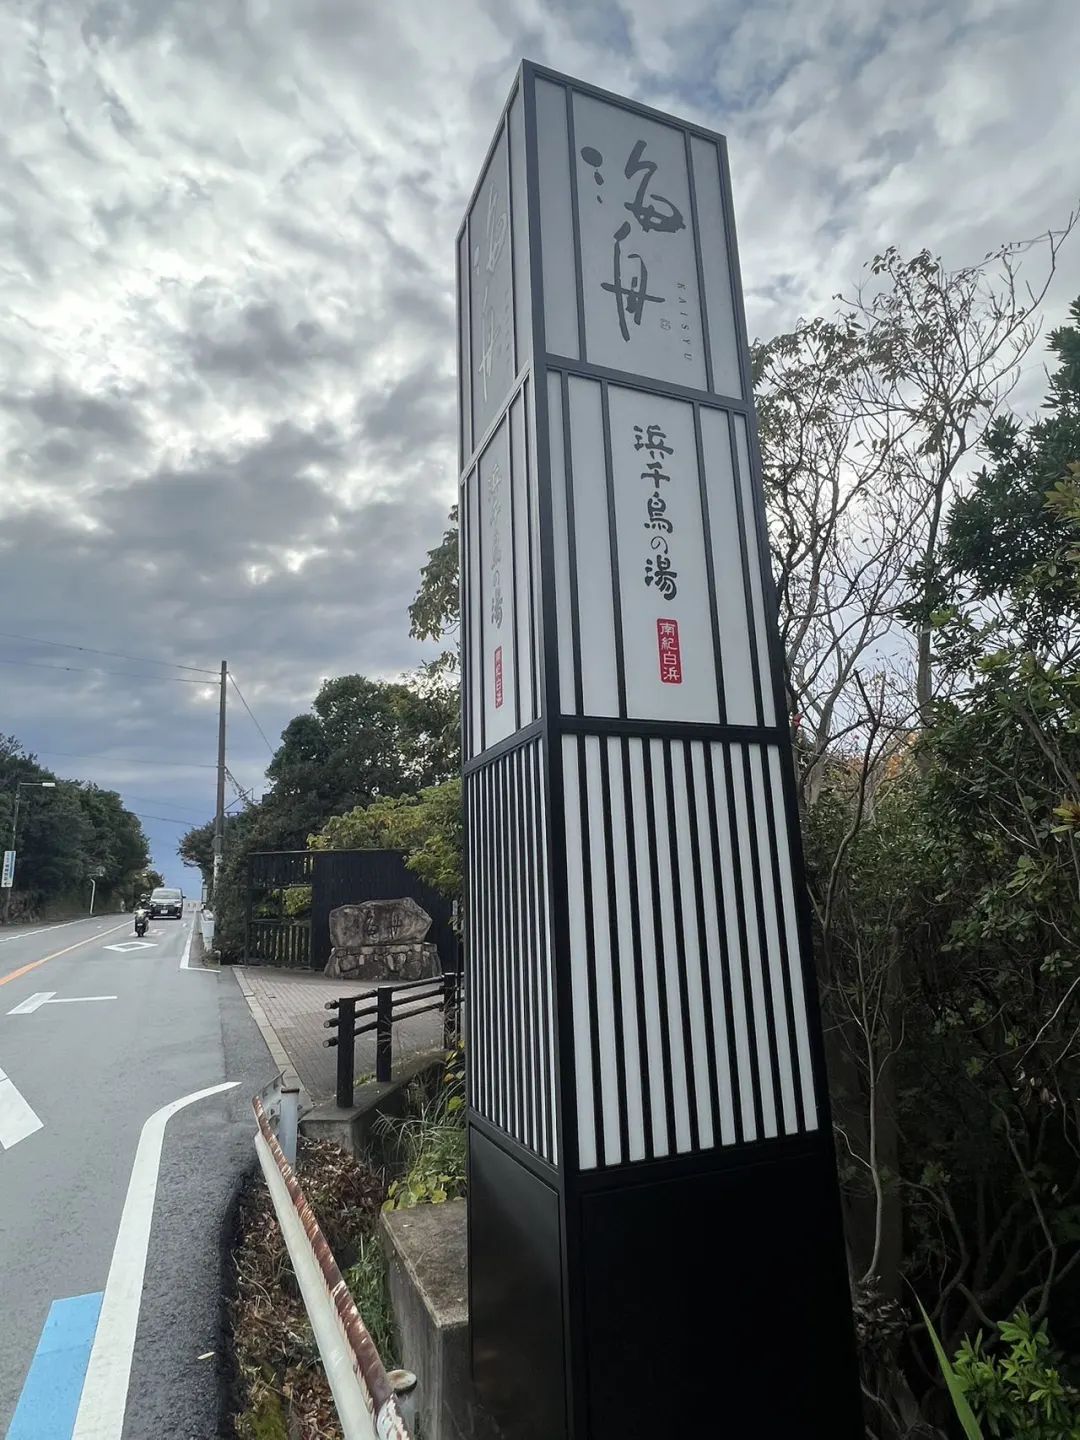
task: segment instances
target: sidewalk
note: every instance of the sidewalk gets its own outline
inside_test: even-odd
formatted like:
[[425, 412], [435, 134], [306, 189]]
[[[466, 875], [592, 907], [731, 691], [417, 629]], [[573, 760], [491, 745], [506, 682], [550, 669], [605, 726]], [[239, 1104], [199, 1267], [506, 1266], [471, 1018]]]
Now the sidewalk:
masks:
[[[370, 994], [379, 987], [370, 984], [332, 979], [321, 974], [269, 966], [233, 966], [233, 971], [278, 1068], [297, 1077], [312, 1105], [333, 1102], [336, 1090], [336, 1048], [327, 1048], [324, 1043], [333, 1033], [323, 1025], [334, 1013], [325, 1009], [327, 1000]], [[443, 1026], [442, 1013], [435, 1011], [394, 1025], [392, 1035], [394, 1068], [409, 1054], [442, 1046]], [[358, 1079], [375, 1071], [375, 1036], [373, 1031], [356, 1039], [355, 1073]]]

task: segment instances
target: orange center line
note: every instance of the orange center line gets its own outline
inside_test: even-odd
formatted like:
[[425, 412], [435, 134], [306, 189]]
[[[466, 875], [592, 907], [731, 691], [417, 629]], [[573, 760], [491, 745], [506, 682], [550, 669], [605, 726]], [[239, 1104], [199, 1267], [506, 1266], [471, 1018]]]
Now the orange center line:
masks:
[[63, 955], [80, 946], [126, 927], [126, 924], [117, 925], [105, 931], [98, 932], [49, 955], [28, 963], [4, 976], [0, 976], [0, 986], [10, 982], [30, 972], [49, 961]]

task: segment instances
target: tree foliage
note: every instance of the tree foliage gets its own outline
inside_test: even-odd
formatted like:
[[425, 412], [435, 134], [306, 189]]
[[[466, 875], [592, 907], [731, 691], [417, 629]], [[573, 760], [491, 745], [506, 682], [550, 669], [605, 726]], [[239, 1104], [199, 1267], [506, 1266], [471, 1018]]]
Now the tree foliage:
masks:
[[[53, 905], [80, 905], [89, 899], [89, 880], [93, 874], [97, 883], [97, 904], [105, 909], [111, 901], [129, 900], [138, 875], [145, 870], [150, 856], [147, 841], [138, 818], [126, 809], [119, 794], [85, 782], [64, 780], [37, 762], [13, 736], [0, 737], [0, 834], [5, 849], [9, 846], [16, 784], [30, 781], [33, 787], [21, 790], [18, 819], [16, 884], [12, 896], [12, 917], [29, 916]], [[56, 789], [37, 789], [41, 781], [55, 782]]]
[[[1080, 305], [1071, 325], [1049, 337], [1057, 364], [1043, 416], [1030, 426], [1002, 414], [986, 428], [983, 468], [946, 509], [935, 564], [935, 605], [924, 612], [937, 681], [928, 712], [912, 693], [916, 727], [896, 727], [886, 706], [871, 704], [851, 741], [826, 747], [805, 822], [848, 1227], [859, 1303], [881, 1323], [864, 1328], [864, 1378], [878, 1435], [913, 1436], [934, 1414], [934, 1398], [901, 1323], [904, 1279], [916, 1288], [949, 1349], [1022, 1307], [1036, 1328], [1048, 1319], [1073, 1357], [1080, 1353], [1080, 953], [1080, 473]], [[908, 582], [913, 605], [921, 605], [926, 572], [915, 571]], [[859, 675], [866, 697], [881, 697], [871, 676]]]
[[439, 545], [429, 551], [428, 561], [422, 568], [418, 590], [410, 609], [410, 632], [415, 639], [443, 641], [449, 636], [453, 637], [453, 643], [433, 666], [434, 671], [456, 671], [458, 663], [457, 637], [460, 623], [459, 573], [459, 536], [458, 505], [453, 505], [448, 517], [448, 526]]
[[463, 833], [462, 818], [462, 786], [459, 778], [409, 796], [390, 797], [331, 819], [308, 841], [311, 849], [387, 848], [404, 852], [407, 866], [426, 883], [445, 896], [456, 898], [461, 894]]
[[[334, 816], [428, 790], [453, 778], [459, 765], [459, 719], [457, 690], [437, 677], [423, 675], [404, 681], [382, 681], [351, 674], [324, 682], [310, 710], [289, 722], [266, 773], [271, 786], [261, 801], [228, 818], [219, 891], [215, 897], [216, 937], [226, 954], [238, 954], [242, 945], [247, 856], [254, 851], [299, 849]], [[213, 821], [186, 832], [178, 847], [183, 860], [201, 869], [205, 880], [211, 884]]]

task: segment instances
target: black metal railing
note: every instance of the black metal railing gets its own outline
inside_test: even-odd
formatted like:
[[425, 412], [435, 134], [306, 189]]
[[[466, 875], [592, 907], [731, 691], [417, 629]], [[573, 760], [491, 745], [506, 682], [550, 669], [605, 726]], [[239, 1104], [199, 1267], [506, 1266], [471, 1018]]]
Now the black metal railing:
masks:
[[438, 1010], [444, 1013], [444, 1045], [448, 1049], [459, 1043], [462, 993], [459, 975], [449, 972], [436, 979], [400, 982], [380, 985], [374, 994], [347, 997], [327, 1002], [325, 1008], [336, 1012], [334, 1018], [324, 1021], [324, 1027], [337, 1032], [323, 1043], [338, 1050], [336, 1091], [338, 1108], [350, 1108], [354, 1102], [355, 1076], [355, 1039], [374, 1031], [376, 1038], [376, 1080], [387, 1083], [392, 1077], [392, 1032], [395, 1023]]

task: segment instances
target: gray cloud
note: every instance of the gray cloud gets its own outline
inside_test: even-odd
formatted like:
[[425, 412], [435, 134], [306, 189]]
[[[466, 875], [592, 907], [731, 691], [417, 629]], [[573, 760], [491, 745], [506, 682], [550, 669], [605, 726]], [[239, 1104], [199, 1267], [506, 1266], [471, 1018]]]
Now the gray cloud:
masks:
[[57, 378], [47, 389], [22, 395], [0, 393], [0, 407], [11, 412], [21, 412], [36, 419], [42, 428], [52, 432], [79, 433], [93, 437], [101, 436], [124, 445], [142, 440], [141, 428], [130, 401], [124, 398], [82, 393]]
[[[426, 549], [438, 542], [455, 487], [453, 241], [461, 211], [522, 53], [729, 134], [751, 332], [768, 335], [822, 306], [884, 245], [928, 246], [955, 264], [1060, 221], [1073, 201], [1080, 102], [1069, 67], [1080, 35], [1080, 14], [1069, 0], [1022, 8], [1006, 0], [867, 6], [858, 1], [604, 0], [585, 6], [536, 0], [407, 0], [393, 7], [318, 0], [217, 7], [195, 0], [40, 0], [0, 19], [0, 581], [16, 633], [212, 666], [225, 654], [271, 738], [308, 702], [321, 676], [357, 669], [392, 676], [425, 656], [408, 636], [407, 608]], [[108, 760], [55, 759], [56, 767], [202, 813], [211, 803], [214, 696], [200, 687], [33, 666], [93, 663], [78, 653], [0, 640], [0, 693], [1, 724], [43, 750], [109, 752]], [[230, 766], [245, 785], [258, 787], [266, 749], [239, 710], [230, 724]], [[1049, 298], [1052, 322], [1080, 289], [1080, 243], [1073, 243]], [[175, 829], [147, 825], [165, 862]], [[193, 764], [187, 769], [138, 765], [170, 756]], [[1023, 396], [1037, 403], [1039, 355]]]

